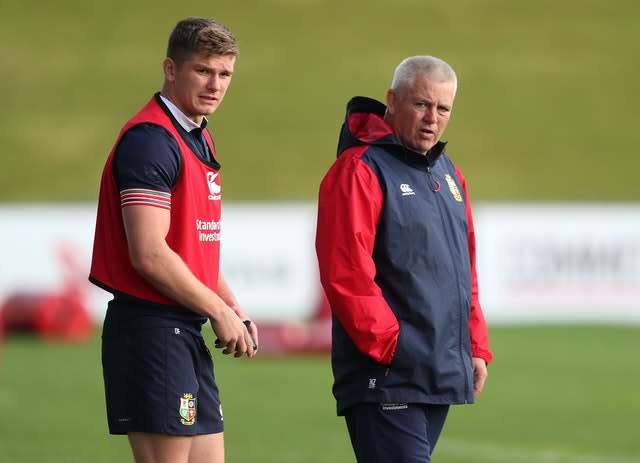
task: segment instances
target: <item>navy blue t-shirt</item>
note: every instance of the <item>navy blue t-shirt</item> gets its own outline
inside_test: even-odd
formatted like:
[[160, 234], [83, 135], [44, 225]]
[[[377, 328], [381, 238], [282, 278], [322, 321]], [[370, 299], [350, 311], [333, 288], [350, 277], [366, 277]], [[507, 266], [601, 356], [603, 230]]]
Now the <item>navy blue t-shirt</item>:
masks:
[[[170, 192], [178, 177], [181, 167], [181, 158], [178, 143], [164, 128], [158, 125], [149, 123], [143, 123], [133, 127], [124, 134], [119, 143], [114, 156], [113, 168], [115, 180], [120, 191], [132, 188], [142, 188], [166, 192]], [[187, 143], [202, 160], [215, 163], [202, 134], [202, 130], [207, 126], [205, 121], [200, 129], [195, 129], [188, 133], [180, 127], [179, 131]]]

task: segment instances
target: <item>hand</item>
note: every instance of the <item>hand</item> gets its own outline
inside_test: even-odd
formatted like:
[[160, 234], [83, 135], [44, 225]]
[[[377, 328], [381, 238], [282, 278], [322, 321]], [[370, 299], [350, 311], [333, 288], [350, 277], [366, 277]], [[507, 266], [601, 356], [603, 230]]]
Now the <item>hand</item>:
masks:
[[472, 364], [474, 380], [474, 398], [477, 398], [482, 391], [484, 387], [485, 382], [488, 376], [488, 371], [486, 363], [484, 359], [477, 357], [472, 357]]
[[254, 351], [257, 351], [253, 354], [257, 353], [258, 345], [258, 330], [256, 324], [251, 321], [252, 320], [246, 319], [243, 322], [247, 328], [248, 331], [251, 338]]
[[225, 305], [215, 318], [210, 319], [213, 330], [217, 337], [214, 347], [223, 349], [222, 353], [226, 355], [233, 353], [235, 357], [239, 357], [245, 354], [250, 357], [255, 356], [255, 349], [253, 349], [253, 343], [246, 327], [243, 322], [233, 309]]
[[235, 303], [230, 304], [230, 306], [240, 318], [243, 322], [248, 331], [253, 348], [254, 352], [250, 354], [247, 351], [247, 355], [250, 359], [257, 354], [259, 344], [258, 331], [257, 325], [251, 320], [237, 302], [238, 301], [234, 301]]

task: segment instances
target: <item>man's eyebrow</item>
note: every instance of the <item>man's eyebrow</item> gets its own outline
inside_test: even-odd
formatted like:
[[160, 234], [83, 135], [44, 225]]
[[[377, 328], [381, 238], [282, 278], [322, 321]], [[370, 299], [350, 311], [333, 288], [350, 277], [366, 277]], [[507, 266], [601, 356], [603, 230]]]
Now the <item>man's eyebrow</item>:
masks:
[[209, 66], [208, 64], [200, 62], [194, 62], [194, 66], [196, 67], [205, 69], [209, 71], [213, 71], [222, 73], [225, 72], [229, 74], [233, 74], [233, 70], [232, 70], [225, 68], [220, 68]]

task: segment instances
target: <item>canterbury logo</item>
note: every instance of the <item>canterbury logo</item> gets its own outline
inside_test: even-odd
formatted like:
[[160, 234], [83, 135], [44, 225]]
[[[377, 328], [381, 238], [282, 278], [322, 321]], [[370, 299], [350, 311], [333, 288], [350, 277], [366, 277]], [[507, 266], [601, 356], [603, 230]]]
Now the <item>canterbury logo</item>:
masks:
[[210, 193], [208, 196], [209, 200], [217, 201], [221, 199], [221, 188], [220, 184], [219, 173], [209, 171], [206, 175], [207, 182]]
[[207, 174], [207, 180], [210, 192], [214, 195], [219, 194], [221, 190], [221, 186], [219, 184], [217, 180], [219, 173], [209, 172]]
[[415, 195], [415, 192], [414, 192], [409, 184], [402, 184], [400, 185], [400, 189], [401, 191], [403, 196], [414, 195]]

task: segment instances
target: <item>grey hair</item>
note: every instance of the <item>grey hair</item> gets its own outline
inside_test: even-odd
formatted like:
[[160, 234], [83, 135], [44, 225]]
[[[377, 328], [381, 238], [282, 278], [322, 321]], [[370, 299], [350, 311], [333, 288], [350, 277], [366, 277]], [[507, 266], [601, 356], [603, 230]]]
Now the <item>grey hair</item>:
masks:
[[417, 77], [422, 77], [439, 82], [453, 82], [454, 86], [454, 95], [457, 89], [457, 77], [455, 72], [451, 66], [443, 60], [433, 56], [425, 55], [419, 55], [406, 58], [396, 67], [391, 84], [391, 90], [398, 91], [402, 90], [413, 85]]

